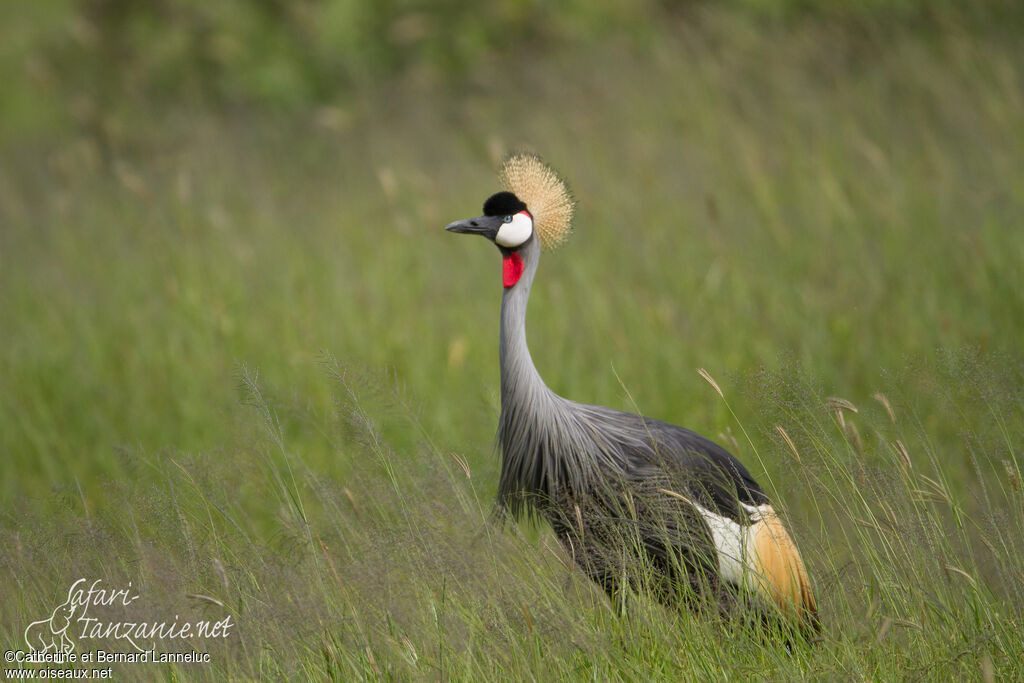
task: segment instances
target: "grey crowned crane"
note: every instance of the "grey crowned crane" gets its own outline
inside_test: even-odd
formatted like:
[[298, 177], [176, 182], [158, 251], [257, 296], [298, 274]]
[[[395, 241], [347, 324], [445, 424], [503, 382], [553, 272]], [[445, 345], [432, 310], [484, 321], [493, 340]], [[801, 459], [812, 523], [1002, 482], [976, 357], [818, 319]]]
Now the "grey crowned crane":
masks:
[[562, 244], [570, 233], [574, 202], [562, 179], [537, 156], [522, 154], [507, 158], [500, 171], [504, 189], [485, 200], [482, 216], [448, 224], [450, 232], [481, 235], [496, 244], [502, 255], [503, 283], [500, 329], [501, 407], [498, 438], [503, 456], [497, 506], [517, 517], [533, 514], [547, 519], [576, 563], [614, 598], [627, 582], [644, 581], [665, 604], [681, 602], [696, 608], [712, 605], [724, 613], [745, 605], [808, 634], [820, 628], [814, 599], [801, 557], [766, 495], [744, 466], [724, 448], [692, 431], [643, 416], [568, 400], [549, 390], [533, 364], [526, 339], [526, 309], [542, 249]]

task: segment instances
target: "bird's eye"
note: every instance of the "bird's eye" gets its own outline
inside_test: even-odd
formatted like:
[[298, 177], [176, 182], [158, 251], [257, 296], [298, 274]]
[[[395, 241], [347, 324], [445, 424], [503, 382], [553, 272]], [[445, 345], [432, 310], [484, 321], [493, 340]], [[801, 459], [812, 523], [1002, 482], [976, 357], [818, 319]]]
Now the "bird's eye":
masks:
[[503, 219], [504, 224], [505, 223], [511, 223], [513, 219], [513, 215], [506, 215]]

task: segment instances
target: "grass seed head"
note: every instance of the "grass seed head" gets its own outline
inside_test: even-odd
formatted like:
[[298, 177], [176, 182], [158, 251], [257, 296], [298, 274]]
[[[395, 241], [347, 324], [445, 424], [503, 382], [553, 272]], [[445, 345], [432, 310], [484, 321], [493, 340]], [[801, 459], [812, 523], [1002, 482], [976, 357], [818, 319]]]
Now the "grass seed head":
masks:
[[909, 454], [905, 446], [901, 440], [895, 440], [891, 445], [899, 460], [905, 469], [911, 469], [912, 463]]
[[780, 425], [776, 425], [776, 429], [779, 433], [787, 445], [797, 461], [800, 462], [800, 457], [795, 445], [784, 428]]
[[1021, 487], [1021, 483], [1019, 474], [1013, 462], [1009, 460], [1005, 459], [1002, 461], [1009, 482], [1014, 491], [1020, 491]]
[[891, 421], [894, 425], [896, 421], [894, 411], [886, 396], [882, 392], [873, 393], [873, 398], [883, 406]]
[[724, 394], [717, 383], [708, 372], [705, 368], [699, 368], [698, 372], [714, 389], [718, 393], [720, 397], [724, 398]]

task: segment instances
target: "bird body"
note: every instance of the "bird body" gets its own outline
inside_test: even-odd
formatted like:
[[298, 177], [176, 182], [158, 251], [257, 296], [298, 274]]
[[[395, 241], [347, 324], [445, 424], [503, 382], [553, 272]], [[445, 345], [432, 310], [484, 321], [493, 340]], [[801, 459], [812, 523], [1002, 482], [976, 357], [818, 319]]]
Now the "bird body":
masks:
[[711, 590], [728, 596], [743, 592], [775, 607], [802, 627], [817, 627], [816, 607], [801, 557], [765, 494], [743, 465], [722, 447], [692, 431], [661, 421], [604, 407], [578, 403], [559, 396], [545, 385], [532, 360], [526, 338], [526, 311], [543, 244], [559, 245], [568, 233], [573, 204], [564, 183], [537, 157], [521, 154], [506, 161], [502, 174], [506, 189], [485, 201], [484, 216], [447, 225], [449, 231], [482, 234], [495, 242], [503, 256], [503, 291], [500, 334], [501, 408], [498, 433], [503, 459], [498, 492], [498, 506], [517, 517], [536, 513], [547, 519], [581, 568], [612, 595], [636, 577], [637, 557], [648, 561], [658, 595], [670, 602], [680, 595], [691, 601]]

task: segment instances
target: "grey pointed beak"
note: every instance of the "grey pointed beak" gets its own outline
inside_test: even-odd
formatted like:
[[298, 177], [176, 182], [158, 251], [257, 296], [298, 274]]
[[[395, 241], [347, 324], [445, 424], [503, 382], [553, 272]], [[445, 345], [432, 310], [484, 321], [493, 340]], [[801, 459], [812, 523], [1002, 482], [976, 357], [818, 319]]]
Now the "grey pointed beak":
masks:
[[444, 228], [448, 231], [463, 234], [477, 234], [482, 235], [491, 240], [494, 240], [502, 223], [502, 217], [488, 216], [480, 216], [480, 217], [453, 222]]

